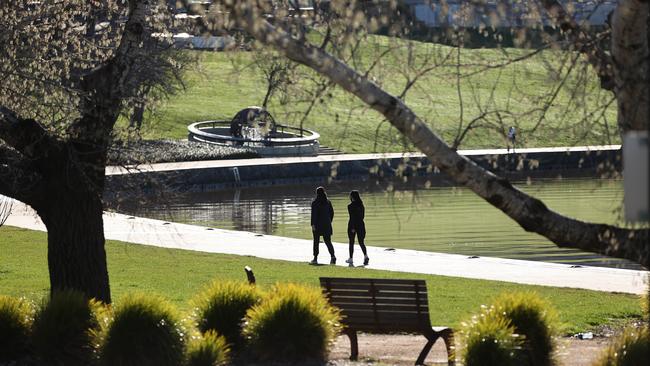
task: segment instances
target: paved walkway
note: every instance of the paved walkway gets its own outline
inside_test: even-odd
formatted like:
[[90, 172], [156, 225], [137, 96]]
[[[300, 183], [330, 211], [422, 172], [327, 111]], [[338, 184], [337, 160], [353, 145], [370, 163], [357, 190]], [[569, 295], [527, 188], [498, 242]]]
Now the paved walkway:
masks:
[[[368, 246], [368, 252], [371, 259], [368, 268], [374, 269], [490, 280], [549, 286], [579, 288], [601, 291], [640, 294], [645, 293], [648, 272], [632, 270], [584, 266], [577, 268], [562, 264], [484, 257], [471, 259], [466, 256], [399, 249], [388, 251], [384, 248]], [[307, 263], [311, 258], [312, 241], [306, 240], [209, 228], [199, 226], [167, 222], [112, 213], [104, 213], [105, 235], [107, 239], [154, 246], [205, 252], [253, 256], [263, 258]], [[45, 231], [43, 224], [29, 207], [19, 204], [15, 206], [5, 225]], [[339, 265], [344, 267], [347, 254], [347, 244], [334, 243], [336, 251], [339, 255]], [[330, 262], [323, 244], [321, 261]], [[362, 259], [357, 249], [358, 261]]]

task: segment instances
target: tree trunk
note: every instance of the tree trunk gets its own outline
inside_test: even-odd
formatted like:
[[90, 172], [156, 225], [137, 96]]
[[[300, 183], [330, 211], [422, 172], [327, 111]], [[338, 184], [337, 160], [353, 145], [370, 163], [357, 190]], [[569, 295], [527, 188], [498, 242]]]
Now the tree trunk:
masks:
[[106, 256], [104, 248], [105, 239], [104, 235], [102, 203], [98, 195], [91, 192], [68, 190], [50, 191], [51, 196], [43, 207], [38, 207], [37, 211], [47, 228], [48, 234], [48, 262], [50, 278], [51, 291], [66, 289], [72, 289], [83, 292], [90, 298], [94, 298], [105, 303], [111, 302]]
[[614, 73], [615, 77], [615, 91], [618, 107], [618, 123], [621, 133], [632, 131], [647, 131], [649, 127], [650, 111], [650, 93], [649, 89], [650, 63], [650, 52], [648, 36], [649, 1], [631, 0], [621, 0], [612, 15], [612, 56], [615, 61]]

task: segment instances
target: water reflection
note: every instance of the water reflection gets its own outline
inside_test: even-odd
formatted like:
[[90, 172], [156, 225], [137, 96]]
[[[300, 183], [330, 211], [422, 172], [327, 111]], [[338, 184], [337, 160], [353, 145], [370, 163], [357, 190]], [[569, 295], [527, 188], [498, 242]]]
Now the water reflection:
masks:
[[[348, 192], [352, 189], [359, 189], [366, 205], [367, 244], [378, 246], [472, 255], [501, 257], [575, 264], [640, 268], [630, 262], [610, 259], [576, 250], [560, 249], [541, 236], [526, 232], [510, 219], [466, 189], [455, 187], [428, 187], [424, 180], [416, 179], [407, 182], [370, 180], [332, 184], [325, 186], [335, 209], [333, 241], [346, 242]], [[220, 228], [307, 239], [311, 238], [309, 224], [311, 203], [315, 185], [262, 187], [152, 198], [148, 197], [142, 202], [113, 206], [118, 211], [135, 215]], [[543, 200], [549, 207], [566, 215], [584, 220], [606, 223], [620, 223], [620, 207], [622, 200], [622, 182], [615, 180], [538, 180], [528, 184], [521, 184], [522, 189]]]

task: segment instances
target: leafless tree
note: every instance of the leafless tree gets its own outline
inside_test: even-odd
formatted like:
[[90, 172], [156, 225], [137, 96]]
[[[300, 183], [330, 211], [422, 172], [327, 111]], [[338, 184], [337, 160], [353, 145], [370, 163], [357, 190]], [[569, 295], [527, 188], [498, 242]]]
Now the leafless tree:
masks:
[[10, 214], [13, 206], [13, 200], [7, 197], [0, 195], [0, 226], [4, 225]]
[[[289, 59], [307, 66], [325, 76], [381, 114], [431, 160], [432, 164], [451, 177], [455, 182], [468, 188], [513, 219], [525, 230], [543, 235], [558, 245], [631, 260], [650, 268], [649, 228], [635, 229], [585, 222], [567, 217], [551, 210], [541, 201], [516, 188], [507, 180], [480, 167], [470, 160], [458, 154], [448, 145], [415, 113], [399, 98], [385, 91], [375, 82], [323, 48], [292, 36], [264, 20], [265, 5], [253, 1], [222, 4], [229, 10], [229, 18], [259, 41], [282, 51]], [[636, 0], [626, 0], [619, 2], [612, 16], [612, 41], [611, 54], [605, 53], [556, 1], [541, 2], [551, 18], [563, 31], [562, 36], [569, 40], [572, 49], [586, 57], [599, 75], [603, 88], [611, 88], [618, 104], [618, 124], [621, 131], [648, 130], [648, 2]], [[354, 25], [354, 19], [364, 19], [364, 14], [353, 13], [348, 20]]]

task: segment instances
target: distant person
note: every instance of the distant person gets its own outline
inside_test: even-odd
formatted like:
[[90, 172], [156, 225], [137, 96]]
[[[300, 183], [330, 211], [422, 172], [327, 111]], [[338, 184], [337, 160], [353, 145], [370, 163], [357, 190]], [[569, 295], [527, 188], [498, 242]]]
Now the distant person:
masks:
[[508, 151], [507, 149], [508, 153], [510, 149], [510, 144], [512, 144], [512, 149], [514, 154], [515, 153], [516, 133], [516, 128], [513, 126], [511, 126], [508, 131], [507, 137], [509, 142], [507, 147]]
[[365, 214], [365, 208], [358, 191], [354, 190], [350, 192], [350, 199], [351, 203], [347, 206], [349, 215], [348, 227], [347, 231], [349, 240], [349, 258], [346, 262], [353, 266], [353, 257], [355, 237], [356, 236], [364, 256], [364, 265], [368, 265], [369, 259], [364, 241], [366, 233], [364, 220]]
[[328, 199], [324, 187], [318, 187], [316, 190], [316, 197], [311, 204], [311, 227], [313, 235], [313, 259], [309, 264], [318, 264], [317, 259], [319, 252], [319, 248], [320, 236], [322, 236], [331, 257], [330, 264], [336, 264], [336, 259], [333, 246], [331, 241], [332, 231], [332, 222], [334, 215], [334, 211], [331, 203]]

